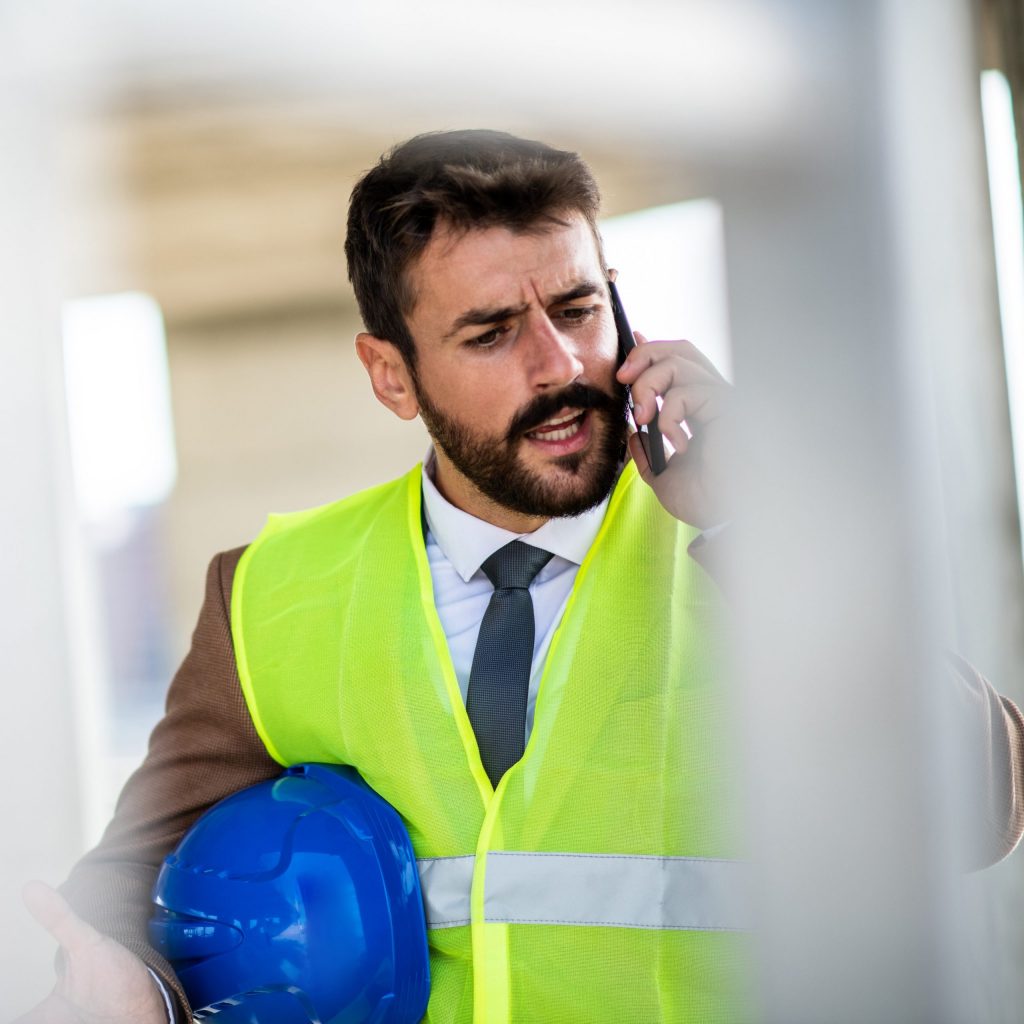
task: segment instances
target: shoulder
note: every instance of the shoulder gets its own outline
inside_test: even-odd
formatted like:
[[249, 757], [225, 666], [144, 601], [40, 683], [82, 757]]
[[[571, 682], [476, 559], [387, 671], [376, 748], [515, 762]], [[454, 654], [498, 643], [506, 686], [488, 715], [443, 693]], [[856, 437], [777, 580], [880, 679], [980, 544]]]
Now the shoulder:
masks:
[[235, 574], [239, 561], [247, 549], [247, 544], [215, 554], [208, 565], [206, 584], [206, 599], [219, 600], [226, 607], [230, 607], [232, 588]]
[[341, 545], [348, 545], [348, 538], [360, 538], [382, 524], [392, 526], [420, 520], [422, 467], [418, 465], [400, 478], [363, 490], [334, 502], [299, 511], [270, 515], [260, 533], [235, 562], [236, 578], [248, 577], [255, 563], [267, 565], [280, 558], [294, 568], [299, 563], [315, 566], [328, 553], [336, 553]]

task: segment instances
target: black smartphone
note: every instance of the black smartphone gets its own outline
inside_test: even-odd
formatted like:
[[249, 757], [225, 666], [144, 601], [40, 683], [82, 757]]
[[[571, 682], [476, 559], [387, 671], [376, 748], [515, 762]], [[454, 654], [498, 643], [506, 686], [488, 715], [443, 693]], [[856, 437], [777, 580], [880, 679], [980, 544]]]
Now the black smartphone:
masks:
[[[657, 475], [664, 471], [666, 464], [664, 445], [661, 433], [657, 425], [656, 419], [649, 424], [641, 426], [636, 424], [634, 413], [634, 405], [630, 388], [626, 386], [626, 391], [628, 408], [652, 472]], [[608, 284], [612, 309], [618, 337], [619, 355], [619, 365], [623, 362], [636, 344], [633, 334], [623, 308], [615, 283], [609, 279]]]

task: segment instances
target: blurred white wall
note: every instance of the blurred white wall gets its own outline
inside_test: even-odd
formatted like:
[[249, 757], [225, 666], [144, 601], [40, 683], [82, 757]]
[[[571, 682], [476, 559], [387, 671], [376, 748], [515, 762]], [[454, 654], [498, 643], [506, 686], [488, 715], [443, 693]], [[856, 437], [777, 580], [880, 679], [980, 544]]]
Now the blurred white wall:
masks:
[[[76, 720], [70, 688], [71, 642], [67, 613], [68, 589], [78, 577], [74, 569], [75, 547], [70, 475], [62, 410], [59, 302], [54, 253], [59, 235], [54, 206], [57, 177], [53, 159], [59, 122], [49, 85], [37, 76], [38, 48], [29, 48], [0, 60], [0, 132], [7, 141], [0, 167], [0, 221], [4, 225], [0, 256], [0, 576], [0, 645], [5, 653], [3, 748], [4, 785], [0, 789], [0, 819], [3, 823], [0, 859], [0, 896], [4, 925], [0, 939], [0, 985], [5, 1013], [27, 1007], [30, 996], [40, 997], [51, 985], [53, 945], [30, 920], [20, 904], [19, 887], [30, 877], [60, 878], [68, 869], [79, 848], [81, 815]], [[11, 27], [8, 19], [0, 19], [0, 32]]]

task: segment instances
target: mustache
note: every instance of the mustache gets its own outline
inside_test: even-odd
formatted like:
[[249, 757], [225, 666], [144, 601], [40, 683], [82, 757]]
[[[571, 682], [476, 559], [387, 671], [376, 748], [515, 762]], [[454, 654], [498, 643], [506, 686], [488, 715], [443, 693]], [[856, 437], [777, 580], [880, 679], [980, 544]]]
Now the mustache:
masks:
[[582, 410], [593, 409], [605, 411], [614, 417], [625, 419], [626, 413], [625, 387], [618, 385], [614, 395], [592, 386], [580, 383], [575, 383], [555, 393], [539, 395], [517, 413], [510, 424], [504, 440], [509, 443], [538, 426], [558, 412], [567, 408], [576, 408]]

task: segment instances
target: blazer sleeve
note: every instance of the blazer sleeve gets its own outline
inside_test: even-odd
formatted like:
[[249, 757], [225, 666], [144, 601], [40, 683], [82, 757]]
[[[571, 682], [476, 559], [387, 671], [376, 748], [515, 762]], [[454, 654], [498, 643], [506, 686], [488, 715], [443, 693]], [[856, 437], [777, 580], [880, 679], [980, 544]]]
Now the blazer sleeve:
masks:
[[162, 860], [203, 812], [229, 794], [280, 774], [281, 767], [268, 755], [252, 724], [240, 685], [234, 657], [229, 618], [231, 587], [242, 547], [215, 556], [207, 572], [205, 597], [189, 651], [168, 690], [165, 715], [151, 734], [147, 756], [123, 788], [113, 817], [97, 847], [80, 860], [61, 889], [79, 915], [137, 955], [161, 978], [177, 1004], [178, 1019], [192, 1019], [185, 995], [169, 964], [148, 944], [147, 927], [151, 910], [150, 893]]

